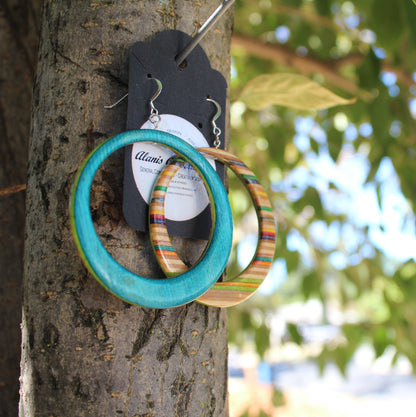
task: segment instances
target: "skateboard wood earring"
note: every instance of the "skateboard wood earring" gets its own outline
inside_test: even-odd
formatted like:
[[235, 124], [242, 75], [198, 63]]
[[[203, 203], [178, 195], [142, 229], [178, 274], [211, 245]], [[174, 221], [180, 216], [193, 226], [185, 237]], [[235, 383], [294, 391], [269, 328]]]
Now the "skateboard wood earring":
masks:
[[[237, 304], [249, 298], [259, 287], [266, 277], [271, 266], [275, 250], [276, 227], [271, 204], [263, 188], [252, 171], [239, 159], [230, 153], [216, 148], [199, 148], [198, 151], [210, 158], [214, 158], [229, 167], [240, 179], [248, 191], [254, 204], [258, 220], [258, 242], [256, 251], [248, 266], [237, 276], [224, 282], [217, 282], [207, 291], [195, 300], [206, 305], [221, 307], [229, 307]], [[173, 277], [184, 272], [189, 269], [178, 256], [171, 243], [166, 225], [164, 203], [168, 186], [170, 182], [183, 163], [174, 160], [163, 169], [154, 186], [149, 209], [150, 235], [153, 247], [159, 263], [166, 276]]]

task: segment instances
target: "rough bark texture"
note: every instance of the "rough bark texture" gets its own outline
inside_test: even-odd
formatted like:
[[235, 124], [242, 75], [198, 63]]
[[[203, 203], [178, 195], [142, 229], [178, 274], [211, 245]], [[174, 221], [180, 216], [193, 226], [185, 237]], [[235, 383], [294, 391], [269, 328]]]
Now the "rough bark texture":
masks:
[[[27, 149], [29, 138], [32, 88], [37, 46], [40, 2], [20, 0], [0, 0], [0, 133], [0, 189], [26, 183]], [[18, 410], [19, 370], [20, 355], [21, 287], [23, 268], [24, 203], [24, 190], [18, 193], [0, 196], [0, 417], [16, 417]]]
[[[104, 111], [103, 106], [122, 96], [127, 86], [126, 60], [131, 43], [151, 39], [158, 31], [176, 28], [192, 35], [217, 5], [218, 1], [170, 0], [163, 1], [103, 0], [92, 1], [46, 0], [44, 4], [38, 69], [34, 92], [34, 104], [29, 161], [25, 255], [25, 272], [20, 416], [131, 416], [227, 416], [227, 327], [225, 311], [192, 303], [175, 309], [154, 310], [128, 305], [104, 290], [84, 268], [78, 255], [69, 229], [68, 204], [72, 182], [81, 162], [91, 150], [105, 139], [125, 129], [126, 104]], [[113, 155], [97, 174], [92, 193], [92, 211], [98, 232], [109, 251], [124, 265], [147, 276], [160, 276], [147, 235], [132, 231], [125, 223], [121, 215], [122, 151]], [[229, 77], [229, 43], [233, 16], [229, 12], [206, 38], [202, 44], [214, 67]], [[195, 258], [202, 245], [188, 241], [177, 243], [188, 256]]]

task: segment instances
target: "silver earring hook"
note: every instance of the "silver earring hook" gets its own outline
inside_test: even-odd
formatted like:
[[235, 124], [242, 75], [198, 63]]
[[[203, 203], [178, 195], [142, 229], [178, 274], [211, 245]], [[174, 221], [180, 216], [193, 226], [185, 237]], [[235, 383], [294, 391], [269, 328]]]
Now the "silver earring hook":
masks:
[[216, 124], [216, 120], [220, 117], [221, 113], [221, 107], [219, 103], [214, 100], [210, 98], [205, 99], [211, 102], [216, 106], [217, 110], [216, 114], [213, 117], [211, 123], [213, 127], [213, 132], [216, 138], [213, 143], [216, 149], [217, 148], [218, 149], [221, 143], [221, 141], [219, 137], [221, 134], [221, 130]]
[[[162, 86], [161, 81], [155, 78], [149, 77], [149, 79], [151, 79], [155, 80], [158, 86], [158, 90], [157, 91], [151, 99], [150, 102], [151, 112], [151, 116], [154, 115], [158, 116], [158, 112], [153, 103], [160, 94], [162, 90]], [[114, 103], [110, 105], [108, 105], [102, 106], [106, 109], [111, 109], [115, 107], [123, 101], [128, 97], [129, 93], [127, 93]]]
[[124, 100], [128, 97], [128, 93], [127, 93], [117, 101], [111, 105], [105, 105], [104, 108], [107, 109], [111, 109], [115, 107]]
[[152, 77], [148, 79], [150, 79], [156, 81], [158, 89], [151, 99], [150, 102], [150, 107], [151, 109], [149, 117], [149, 120], [154, 126], [156, 130], [157, 128], [161, 118], [158, 111], [155, 106], [154, 102], [158, 97], [160, 94], [162, 90], [162, 84], [160, 80]]

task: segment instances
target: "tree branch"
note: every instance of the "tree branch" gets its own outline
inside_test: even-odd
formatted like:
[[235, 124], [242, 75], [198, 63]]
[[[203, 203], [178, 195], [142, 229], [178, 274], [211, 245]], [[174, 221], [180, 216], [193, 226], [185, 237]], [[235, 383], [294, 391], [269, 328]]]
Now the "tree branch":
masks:
[[[304, 74], [308, 74], [318, 73], [325, 77], [327, 82], [351, 94], [356, 95], [365, 100], [370, 100], [374, 97], [372, 93], [359, 88], [355, 82], [338, 74], [337, 70], [344, 65], [359, 65], [365, 57], [360, 54], [353, 54], [349, 56], [336, 59], [329, 61], [323, 61], [314, 57], [306, 56], [299, 56], [293, 51], [282, 45], [269, 43], [238, 33], [234, 33], [232, 40], [232, 47], [241, 47], [250, 55], [269, 60], [296, 70]], [[395, 73], [400, 83], [408, 87], [416, 84], [411, 75], [407, 73], [400, 68], [396, 68], [389, 64], [382, 62], [382, 69]]]
[[[395, 67], [387, 62], [383, 61], [381, 63], [381, 70], [391, 72], [397, 76], [397, 80], [406, 87], [410, 87], [416, 84], [411, 74], [401, 68]], [[357, 53], [350, 55], [333, 60], [333, 66], [337, 69], [345, 65], [360, 65], [365, 57], [364, 55]]]
[[25, 184], [22, 184], [18, 185], [10, 187], [4, 189], [0, 189], [0, 197], [16, 193], [26, 189], [26, 185]]
[[306, 56], [300, 56], [282, 45], [266, 43], [257, 39], [241, 34], [235, 33], [232, 38], [232, 47], [242, 47], [245, 51], [251, 55], [265, 59], [270, 60], [294, 69], [304, 74], [320, 73], [325, 78], [327, 82], [341, 89], [359, 97], [365, 100], [369, 100], [373, 97], [372, 94], [359, 88], [354, 82], [338, 74], [335, 70], [333, 65], [315, 58]]
[[295, 16], [302, 20], [319, 26], [320, 27], [324, 26], [331, 29], [339, 29], [339, 25], [330, 18], [323, 16], [313, 12], [310, 8], [306, 9], [301, 7], [295, 7], [289, 6], [282, 4], [273, 4], [270, 12], [278, 14], [284, 14], [288, 15], [292, 17]]

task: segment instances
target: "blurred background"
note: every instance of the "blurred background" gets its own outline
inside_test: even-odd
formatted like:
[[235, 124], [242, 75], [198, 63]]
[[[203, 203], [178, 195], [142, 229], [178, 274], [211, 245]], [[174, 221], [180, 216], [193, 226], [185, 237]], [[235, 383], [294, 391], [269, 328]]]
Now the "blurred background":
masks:
[[[411, 0], [237, 0], [231, 55], [230, 117], [231, 131], [230, 150], [253, 170], [267, 191], [273, 205], [277, 226], [277, 248], [272, 268], [266, 281], [250, 300], [228, 310], [230, 347], [229, 382], [231, 417], [360, 417], [365, 415], [413, 417], [415, 408], [416, 330], [416, 245], [415, 222], [416, 186], [416, 4]], [[0, 140], [0, 154], [5, 162], [5, 185], [26, 183], [26, 152], [33, 76], [36, 64], [40, 1], [1, 1], [0, 32], [6, 41], [0, 43], [2, 94], [5, 98], [0, 106], [5, 116], [0, 121], [5, 137], [9, 133], [13, 147]], [[229, 267], [229, 275], [234, 276], [249, 263], [257, 242], [257, 219], [248, 195], [239, 181], [230, 173], [230, 196], [235, 222], [233, 258]], [[11, 319], [20, 317], [20, 282], [22, 267], [20, 263], [7, 270], [7, 286], [1, 289], [11, 307], [0, 317], [2, 329], [10, 329], [0, 365], [15, 364], [13, 371], [18, 376], [20, 330]], [[24, 193], [16, 193], [5, 204], [4, 237], [13, 236], [24, 225]], [[0, 258], [7, 260], [23, 251], [23, 241], [6, 239]], [[9, 40], [22, 31], [16, 45]], [[14, 125], [16, 133], [6, 132]]]
[[[253, 170], [267, 191], [274, 207], [278, 233], [275, 259], [267, 280], [250, 300], [229, 310], [230, 350], [230, 388], [232, 416], [362, 416], [370, 414], [410, 416], [415, 407], [416, 323], [416, 243], [414, 210], [416, 201], [415, 155], [416, 148], [416, 5], [410, 0], [368, 0], [342, 1], [320, 0], [237, 0], [232, 52], [231, 111], [231, 150]], [[250, 261], [257, 243], [257, 219], [249, 197], [238, 180], [230, 174], [230, 196], [235, 219], [235, 250], [229, 274], [234, 275]], [[273, 90], [260, 92], [252, 87], [253, 79], [266, 74], [271, 80], [279, 74], [301, 75], [345, 99], [356, 99], [346, 104], [313, 107], [323, 95], [286, 88], [287, 84], [279, 84], [280, 95]]]

